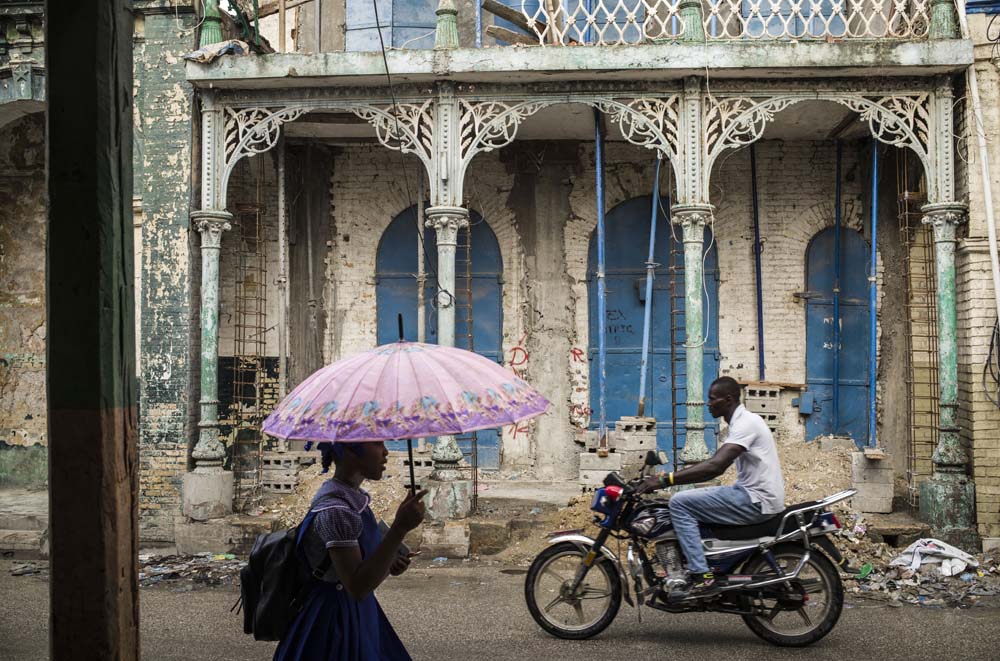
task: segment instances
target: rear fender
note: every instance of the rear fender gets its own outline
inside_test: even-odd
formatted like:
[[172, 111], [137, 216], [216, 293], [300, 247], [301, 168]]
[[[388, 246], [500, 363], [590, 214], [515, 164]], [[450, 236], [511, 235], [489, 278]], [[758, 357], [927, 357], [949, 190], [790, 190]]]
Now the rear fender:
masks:
[[[623, 589], [623, 595], [625, 600], [630, 606], [634, 607], [634, 603], [630, 594], [630, 585], [620, 561], [607, 547], [602, 546], [600, 550], [604, 558], [612, 564], [619, 576]], [[583, 551], [589, 552], [596, 542], [591, 538], [581, 534], [568, 534], [554, 537], [549, 540], [549, 545], [553, 545], [565, 542], [569, 542], [574, 544]]]

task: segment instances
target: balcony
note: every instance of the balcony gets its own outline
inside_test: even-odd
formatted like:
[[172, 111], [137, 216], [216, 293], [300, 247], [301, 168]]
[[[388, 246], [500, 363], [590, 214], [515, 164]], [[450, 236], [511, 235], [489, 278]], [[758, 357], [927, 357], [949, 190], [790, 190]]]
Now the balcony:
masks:
[[918, 40], [927, 38], [930, 26], [929, 0], [708, 0], [700, 3], [695, 0], [515, 0], [525, 21], [520, 27], [528, 27], [539, 45], [619, 45], [681, 40], [809, 40], [830, 41], [850, 39]]

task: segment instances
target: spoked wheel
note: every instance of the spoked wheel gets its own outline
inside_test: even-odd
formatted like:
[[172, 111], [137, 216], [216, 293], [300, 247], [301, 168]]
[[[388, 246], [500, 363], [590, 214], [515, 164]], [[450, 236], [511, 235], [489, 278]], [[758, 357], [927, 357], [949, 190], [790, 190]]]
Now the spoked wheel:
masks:
[[[818, 551], [813, 550], [797, 578], [785, 583], [765, 587], [752, 601], [765, 614], [756, 616], [744, 615], [743, 619], [751, 630], [761, 638], [775, 645], [791, 647], [802, 647], [818, 641], [831, 631], [841, 614], [844, 596], [842, 583], [838, 572], [832, 563]], [[804, 552], [802, 546], [780, 545], [772, 551], [775, 562], [786, 573], [791, 573], [798, 565]], [[758, 556], [750, 561], [744, 572], [758, 576], [775, 574], [773, 567], [764, 557]]]
[[603, 631], [614, 619], [621, 605], [622, 593], [620, 578], [614, 565], [600, 554], [576, 590], [571, 589], [577, 571], [581, 566], [589, 549], [572, 542], [563, 542], [546, 548], [535, 558], [526, 576], [525, 593], [528, 608], [536, 622], [550, 634], [566, 639], [586, 639]]

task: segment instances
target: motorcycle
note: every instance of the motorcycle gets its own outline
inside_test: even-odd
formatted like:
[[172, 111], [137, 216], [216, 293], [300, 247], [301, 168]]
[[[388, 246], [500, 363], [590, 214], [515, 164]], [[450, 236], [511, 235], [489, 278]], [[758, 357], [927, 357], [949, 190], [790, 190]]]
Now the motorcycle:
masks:
[[[627, 482], [614, 472], [608, 474], [590, 503], [599, 532], [593, 539], [576, 530], [552, 533], [548, 546], [533, 560], [526, 577], [525, 594], [530, 613], [539, 626], [552, 635], [567, 639], [587, 639], [600, 633], [616, 618], [623, 599], [641, 615], [642, 606], [670, 613], [715, 612], [739, 615], [757, 636], [777, 646], [802, 647], [818, 641], [833, 629], [843, 609], [844, 590], [838, 566], [847, 570], [843, 559], [829, 537], [841, 527], [830, 506], [857, 493], [848, 489], [819, 501], [796, 504], [762, 523], [742, 526], [712, 525], [701, 530], [706, 559], [716, 576], [717, 589], [702, 596], [677, 589], [686, 584], [687, 569], [670, 518], [667, 499], [640, 497], [635, 492], [647, 470], [663, 463], [657, 453], [649, 452], [638, 480]], [[608, 545], [612, 538], [617, 541], [616, 551]]]

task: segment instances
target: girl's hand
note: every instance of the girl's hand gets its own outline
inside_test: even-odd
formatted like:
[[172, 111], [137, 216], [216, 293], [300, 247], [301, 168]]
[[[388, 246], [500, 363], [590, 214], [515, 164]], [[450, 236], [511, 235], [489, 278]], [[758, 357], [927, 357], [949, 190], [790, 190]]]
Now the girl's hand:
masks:
[[399, 576], [407, 570], [411, 562], [411, 557], [409, 556], [398, 555], [393, 561], [390, 568], [390, 574], [393, 576]]
[[425, 511], [425, 507], [422, 501], [423, 496], [427, 494], [428, 490], [422, 490], [414, 494], [408, 494], [400, 504], [397, 511], [392, 527], [396, 528], [405, 534], [419, 526], [424, 519]]

